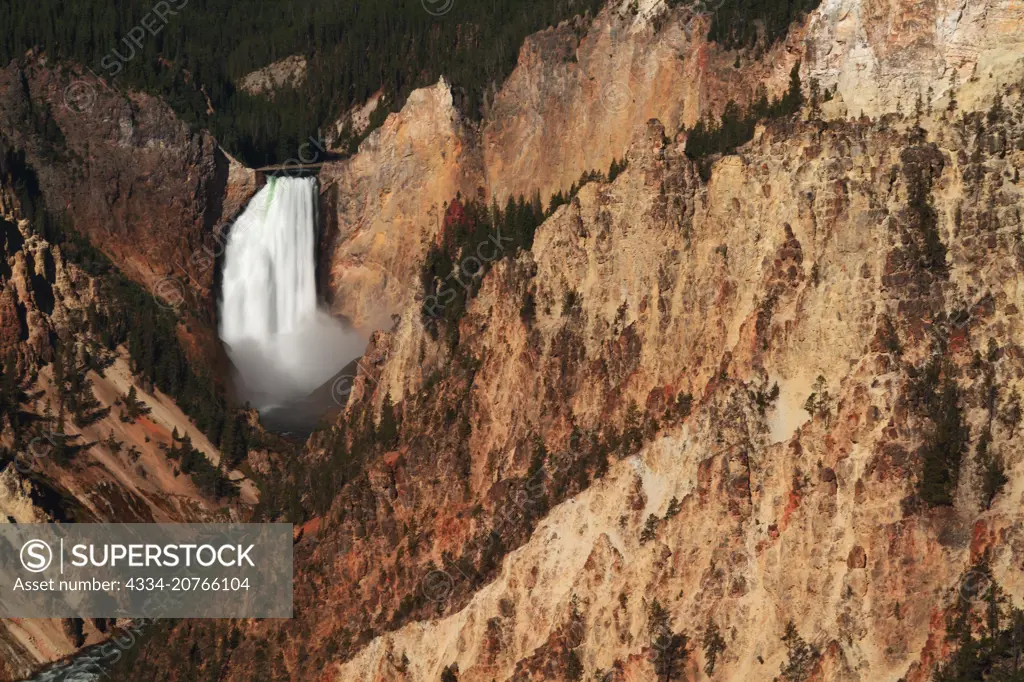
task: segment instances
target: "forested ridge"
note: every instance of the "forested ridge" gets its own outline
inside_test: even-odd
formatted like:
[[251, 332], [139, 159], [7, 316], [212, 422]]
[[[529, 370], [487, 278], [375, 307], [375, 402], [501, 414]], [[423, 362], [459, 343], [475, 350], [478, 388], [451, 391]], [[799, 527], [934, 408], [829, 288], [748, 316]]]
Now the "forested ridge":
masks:
[[[406, 0], [363, 2], [356, 0], [296, 0], [289, 2], [214, 0], [171, 0], [153, 3], [115, 1], [103, 4], [79, 0], [20, 0], [0, 6], [0, 58], [4, 66], [33, 48], [80, 63], [115, 85], [147, 90], [163, 97], [189, 124], [211, 130], [223, 146], [252, 166], [294, 158], [301, 142], [383, 87], [390, 110], [398, 110], [411, 90], [434, 83], [442, 74], [452, 82], [463, 111], [478, 118], [489, 89], [498, 86], [513, 68], [525, 36], [575, 15], [595, 14], [604, 3], [600, 0], [490, 0], [486, 2]], [[273, 100], [239, 90], [235, 82], [248, 73], [295, 53], [308, 57], [309, 70], [304, 85], [279, 91]], [[142, 35], [133, 43], [128, 33], [143, 25]]]
[[[530, 34], [574, 16], [594, 16], [605, 4], [604, 0], [385, 0], [373, 3], [354, 0], [297, 0], [290, 2], [211, 0], [161, 0], [151, 3], [125, 2], [96, 3], [83, 0], [18, 0], [0, 5], [0, 60], [5, 65], [34, 48], [83, 65], [116, 86], [146, 90], [164, 98], [189, 125], [209, 129], [226, 149], [253, 167], [295, 157], [301, 143], [382, 89], [385, 103], [371, 120], [377, 125], [388, 111], [398, 111], [411, 90], [435, 83], [442, 74], [451, 81], [460, 108], [473, 119], [483, 115], [488, 97], [514, 68], [522, 41]], [[790, 23], [815, 6], [814, 0], [715, 0], [703, 3], [714, 14], [709, 37], [729, 49], [761, 48], [784, 35]], [[236, 85], [244, 75], [291, 55], [304, 55], [308, 61], [308, 74], [301, 86], [279, 90], [274, 98], [246, 93]], [[353, 135], [344, 140], [352, 148], [360, 139]], [[670, 0], [669, 5], [687, 4], [680, 0]]]

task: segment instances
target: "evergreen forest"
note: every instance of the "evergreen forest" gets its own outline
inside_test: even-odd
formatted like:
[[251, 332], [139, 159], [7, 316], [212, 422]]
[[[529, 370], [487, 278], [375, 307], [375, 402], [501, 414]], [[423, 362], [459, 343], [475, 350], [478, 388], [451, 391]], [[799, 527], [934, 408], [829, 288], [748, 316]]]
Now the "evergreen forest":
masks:
[[[212, 0], [157, 0], [152, 3], [114, 2], [98, 3], [85, 0], [17, 0], [0, 5], [0, 63], [4, 66], [33, 48], [86, 67], [115, 87], [141, 89], [163, 97], [191, 127], [209, 129], [226, 149], [252, 167], [295, 158], [301, 144], [311, 136], [325, 136], [325, 127], [380, 90], [385, 96], [371, 119], [371, 128], [383, 121], [388, 112], [399, 110], [411, 90], [434, 83], [442, 74], [452, 83], [458, 105], [472, 120], [481, 118], [493, 93], [514, 67], [525, 36], [575, 16], [592, 17], [605, 5], [601, 0], [491, 0], [483, 3], [460, 0], [295, 0], [291, 2]], [[715, 11], [709, 36], [730, 49], [759, 48], [783, 36], [792, 20], [814, 7], [814, 0], [715, 0], [704, 4], [704, 11]], [[277, 91], [274, 97], [248, 94], [236, 85], [247, 74], [293, 54], [307, 57], [308, 73], [302, 85]], [[343, 133], [341, 143], [353, 150], [362, 137]]]
[[[520, 46], [527, 35], [576, 15], [594, 14], [604, 4], [599, 0], [491, 0], [483, 3], [460, 0], [384, 0], [370, 3], [353, 0], [295, 0], [288, 2], [213, 0], [172, 0], [140, 3], [117, 0], [103, 4], [84, 0], [18, 0], [0, 5], [0, 60], [4, 66], [36, 47], [51, 55], [79, 63], [117, 87], [141, 89], [160, 95], [192, 126], [209, 129], [223, 146], [252, 166], [294, 158], [301, 143], [355, 105], [361, 104], [382, 88], [390, 110], [398, 110], [411, 90], [434, 83], [442, 74], [454, 84], [461, 108], [475, 119], [480, 117], [489, 91], [501, 83], [515, 65]], [[246, 94], [235, 85], [244, 75], [291, 55], [307, 56], [308, 74], [303, 86], [278, 92], [274, 99]]]

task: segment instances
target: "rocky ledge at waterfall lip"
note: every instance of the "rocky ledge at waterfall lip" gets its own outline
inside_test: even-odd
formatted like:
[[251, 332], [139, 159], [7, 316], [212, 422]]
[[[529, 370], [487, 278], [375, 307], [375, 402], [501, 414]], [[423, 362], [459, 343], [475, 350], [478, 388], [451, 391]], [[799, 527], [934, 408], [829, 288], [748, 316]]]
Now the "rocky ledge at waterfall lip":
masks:
[[74, 219], [75, 228], [106, 254], [123, 273], [152, 291], [160, 280], [173, 275], [180, 291], [191, 291], [199, 307], [209, 307], [214, 270], [206, 253], [216, 253], [215, 230], [236, 214], [256, 190], [256, 174], [225, 154], [207, 131], [192, 132], [161, 99], [139, 92], [119, 92], [84, 69], [58, 64], [35, 52], [0, 69], [0, 139], [6, 151], [22, 152], [36, 176], [50, 211], [65, 212]]

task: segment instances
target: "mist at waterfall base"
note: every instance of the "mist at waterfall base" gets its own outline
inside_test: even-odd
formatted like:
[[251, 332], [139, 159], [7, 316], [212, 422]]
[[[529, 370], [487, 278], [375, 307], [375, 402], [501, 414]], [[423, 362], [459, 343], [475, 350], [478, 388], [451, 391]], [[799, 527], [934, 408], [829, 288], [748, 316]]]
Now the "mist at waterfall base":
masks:
[[317, 187], [315, 178], [272, 178], [254, 197], [229, 232], [222, 277], [219, 333], [235, 369], [235, 387], [239, 397], [258, 409], [266, 427], [281, 431], [305, 431], [312, 429], [321, 414], [334, 406], [330, 383], [346, 365], [361, 354], [366, 342], [327, 313], [316, 298]]

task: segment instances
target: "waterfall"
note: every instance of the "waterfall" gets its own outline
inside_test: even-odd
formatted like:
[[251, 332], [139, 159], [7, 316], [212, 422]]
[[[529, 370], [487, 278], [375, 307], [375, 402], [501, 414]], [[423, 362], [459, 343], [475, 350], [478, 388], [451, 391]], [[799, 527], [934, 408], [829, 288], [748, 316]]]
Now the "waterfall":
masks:
[[315, 178], [269, 178], [268, 183], [256, 194], [230, 230], [225, 253], [220, 306], [220, 336], [237, 371], [239, 394], [263, 412], [309, 396], [361, 353], [363, 343], [356, 334], [346, 331], [340, 323], [320, 308], [316, 293], [317, 187]]

